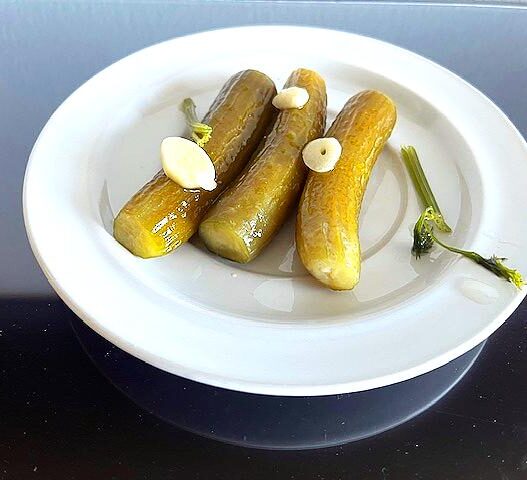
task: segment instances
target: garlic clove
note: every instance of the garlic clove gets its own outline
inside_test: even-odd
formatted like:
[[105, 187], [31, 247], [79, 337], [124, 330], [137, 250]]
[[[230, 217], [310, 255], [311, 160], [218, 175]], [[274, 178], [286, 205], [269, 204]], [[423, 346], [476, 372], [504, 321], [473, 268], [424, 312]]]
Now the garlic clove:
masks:
[[342, 153], [342, 146], [336, 138], [330, 137], [326, 137], [313, 140], [304, 147], [302, 154], [304, 162], [308, 168], [316, 172], [323, 173], [333, 170]]
[[166, 137], [161, 144], [161, 156], [162, 168], [167, 176], [182, 187], [190, 189], [201, 188], [207, 190], [214, 190], [217, 185], [215, 181], [215, 170], [213, 162], [203, 148], [199, 147], [196, 143], [185, 138], [179, 137]]
[[309, 94], [307, 90], [303, 88], [297, 87], [290, 87], [280, 91], [277, 95], [273, 98], [272, 103], [275, 107], [281, 110], [290, 109], [301, 109], [308, 102], [309, 98]]

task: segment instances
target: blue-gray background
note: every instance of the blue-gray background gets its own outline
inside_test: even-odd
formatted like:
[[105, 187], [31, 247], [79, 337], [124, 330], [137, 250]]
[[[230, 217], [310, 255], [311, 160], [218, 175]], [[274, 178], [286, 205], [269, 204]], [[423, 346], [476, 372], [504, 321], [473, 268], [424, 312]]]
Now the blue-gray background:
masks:
[[[202, 30], [241, 25], [266, 23], [312, 25], [349, 31], [383, 39], [426, 56], [454, 71], [483, 91], [503, 109], [525, 136], [527, 132], [527, 96], [525, 90], [527, 79], [527, 9], [505, 7], [386, 3], [312, 2], [152, 1], [113, 1], [97, 2], [61, 1], [0, 1], [0, 263], [2, 267], [0, 278], [0, 297], [51, 295], [51, 290], [38, 268], [28, 247], [21, 214], [21, 187], [25, 165], [33, 143], [49, 116], [72, 91], [96, 72], [129, 53], [160, 41]], [[197, 61], [203, 61], [201, 53], [196, 52]]]
[[[511, 118], [523, 134], [527, 134], [527, 10], [509, 7], [325, 2], [181, 2], [162, 0], [114, 1], [0, 1], [0, 480], [104, 479], [287, 480], [295, 479], [426, 480], [523, 480], [527, 479], [527, 361], [527, 305], [526, 301], [489, 340], [473, 368], [449, 394], [418, 417], [391, 431], [346, 446], [301, 452], [256, 451], [226, 445], [189, 434], [160, 419], [164, 406], [183, 416], [188, 427], [196, 417], [205, 430], [222, 436], [221, 419], [227, 420], [229, 429], [252, 439], [265, 432], [284, 429], [285, 438], [297, 442], [286, 426], [297, 418], [319, 435], [330, 430], [334, 435], [356, 430], [358, 423], [379, 424], [369, 402], [366, 415], [349, 406], [355, 395], [326, 397], [335, 407], [311, 398], [296, 402], [294, 408], [281, 399], [264, 409], [261, 397], [240, 394], [237, 404], [223, 391], [174, 377], [161, 381], [155, 370], [125, 354], [89, 330], [62, 302], [56, 300], [34, 261], [26, 241], [21, 214], [21, 188], [24, 169], [33, 142], [51, 113], [67, 95], [92, 75], [119, 58], [152, 43], [199, 30], [254, 23], [302, 24], [337, 28], [377, 37], [416, 51], [452, 69], [489, 95]], [[409, 399], [410, 406], [422, 400], [423, 389], [412, 390], [406, 383], [406, 396], [389, 396], [385, 388], [378, 391], [388, 418], [397, 403]], [[152, 402], [139, 408], [110, 382], [127, 392], [138, 391]], [[81, 336], [82, 348], [70, 326]], [[326, 426], [322, 431], [313, 418]]]

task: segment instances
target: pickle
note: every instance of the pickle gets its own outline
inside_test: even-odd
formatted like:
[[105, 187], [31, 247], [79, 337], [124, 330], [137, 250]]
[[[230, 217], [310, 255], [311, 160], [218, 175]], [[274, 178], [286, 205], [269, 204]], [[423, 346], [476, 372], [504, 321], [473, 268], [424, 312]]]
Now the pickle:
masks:
[[342, 146], [342, 154], [335, 167], [332, 171], [325, 173], [310, 172], [301, 199], [297, 216], [296, 235], [297, 250], [304, 265], [310, 273], [322, 283], [335, 290], [350, 290], [359, 282], [361, 264], [359, 236], [359, 214], [365, 189], [375, 162], [391, 133], [396, 120], [396, 109], [392, 100], [378, 91], [364, 91], [349, 99], [327, 132], [326, 136], [336, 138]]
[[324, 80], [315, 72], [305, 69], [298, 69], [292, 73], [286, 83], [285, 88], [295, 86], [305, 88], [309, 94], [309, 100], [302, 109], [281, 110], [271, 131], [259, 148], [259, 152], [242, 174], [207, 213], [199, 229], [199, 234], [209, 250], [221, 256], [240, 263], [246, 263], [255, 258], [268, 243], [284, 222], [291, 210], [296, 204], [307, 174], [307, 170], [301, 156], [304, 145], [311, 140], [320, 136], [324, 131], [326, 112], [326, 92]]
[[195, 233], [202, 217], [215, 199], [240, 172], [248, 161], [275, 117], [275, 113], [271, 103], [276, 91], [274, 84], [270, 78], [258, 71], [248, 70], [237, 73], [229, 79], [218, 95], [202, 121], [212, 127], [212, 136], [204, 147], [215, 165], [217, 187], [212, 192], [199, 189], [184, 189], [170, 179], [161, 171], [127, 202], [114, 221], [114, 238], [132, 253], [143, 258], [155, 257], [167, 254], [185, 242]]

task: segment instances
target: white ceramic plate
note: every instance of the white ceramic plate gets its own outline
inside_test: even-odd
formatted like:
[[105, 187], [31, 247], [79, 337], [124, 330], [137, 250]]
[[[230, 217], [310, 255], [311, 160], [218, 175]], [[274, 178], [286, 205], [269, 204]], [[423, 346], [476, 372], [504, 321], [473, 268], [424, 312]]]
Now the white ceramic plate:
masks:
[[[380, 41], [346, 33], [310, 28], [265, 26], [219, 30], [176, 39], [144, 49], [108, 67], [73, 93], [52, 116], [33, 148], [25, 177], [24, 212], [29, 238], [38, 261], [58, 294], [87, 324], [117, 346], [159, 368], [200, 382], [247, 392], [286, 395], [321, 395], [364, 390], [404, 380], [437, 368], [480, 343], [503, 323], [524, 297], [524, 293], [467, 260], [439, 251], [416, 262], [410, 255], [411, 228], [419, 213], [416, 197], [397, 154], [400, 144], [415, 144], [446, 218], [455, 229], [451, 243], [484, 252], [508, 256], [510, 264], [527, 273], [527, 218], [517, 212], [527, 204], [527, 145], [503, 113], [486, 97], [451, 72], [415, 54]], [[241, 266], [211, 256], [195, 240], [165, 258], [146, 260], [135, 258], [111, 238], [112, 219], [127, 199], [160, 168], [159, 147], [162, 137], [185, 132], [184, 122], [178, 106], [183, 97], [193, 96], [202, 115], [226, 79], [240, 69], [255, 68], [268, 73], [280, 87], [292, 69], [302, 66], [318, 70], [327, 80], [330, 122], [348, 97], [365, 88], [380, 89], [392, 97], [398, 108], [398, 123], [368, 186], [362, 217], [361, 234], [364, 256], [361, 283], [348, 293], [327, 291], [306, 274], [294, 251], [292, 223], [287, 224], [269, 248], [252, 264]]]

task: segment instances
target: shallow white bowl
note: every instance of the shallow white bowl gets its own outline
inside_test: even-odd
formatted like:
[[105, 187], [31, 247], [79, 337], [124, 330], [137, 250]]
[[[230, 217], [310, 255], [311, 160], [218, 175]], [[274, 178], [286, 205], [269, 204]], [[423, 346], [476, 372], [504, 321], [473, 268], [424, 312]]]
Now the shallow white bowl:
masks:
[[[264, 26], [219, 30], [171, 40], [137, 52], [105, 69], [73, 93], [52, 116], [32, 150], [25, 178], [24, 211], [28, 236], [38, 261], [58, 294], [87, 324], [117, 346], [155, 366], [193, 380], [240, 391], [284, 395], [320, 395], [364, 390], [401, 381], [434, 369], [474, 347], [499, 327], [523, 299], [524, 293], [465, 259], [438, 250], [418, 262], [410, 256], [411, 228], [419, 214], [417, 199], [397, 153], [401, 144], [415, 144], [447, 220], [455, 229], [451, 244], [508, 257], [511, 264], [527, 273], [527, 218], [517, 211], [527, 205], [527, 145], [505, 115], [486, 97], [451, 72], [415, 54], [380, 41], [346, 33], [312, 28]], [[318, 70], [327, 80], [330, 122], [348, 97], [363, 89], [380, 89], [392, 97], [398, 108], [398, 124], [373, 173], [363, 206], [361, 232], [364, 257], [361, 283], [351, 292], [329, 292], [307, 275], [295, 254], [292, 223], [287, 224], [266, 251], [253, 263], [243, 267], [212, 256], [196, 240], [160, 259], [144, 260], [132, 256], [111, 237], [112, 219], [127, 199], [159, 169], [159, 144], [164, 136], [185, 133], [184, 121], [177, 107], [182, 99], [191, 95], [202, 115], [226, 79], [239, 69], [256, 68], [269, 74], [280, 88], [292, 69], [302, 66]], [[207, 58], [196, 61], [196, 52], [207, 52]]]

